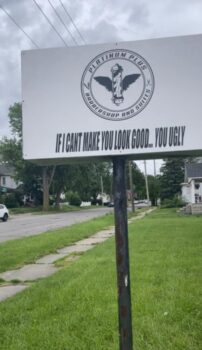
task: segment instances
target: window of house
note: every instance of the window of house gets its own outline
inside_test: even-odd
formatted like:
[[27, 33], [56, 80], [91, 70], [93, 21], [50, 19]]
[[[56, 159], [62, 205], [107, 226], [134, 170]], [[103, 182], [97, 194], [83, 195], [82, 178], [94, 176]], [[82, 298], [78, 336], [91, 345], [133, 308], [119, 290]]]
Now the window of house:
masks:
[[198, 203], [199, 201], [199, 195], [197, 194], [195, 194], [195, 203]]
[[195, 184], [195, 189], [199, 190], [198, 189], [200, 188], [200, 184], [198, 183]]

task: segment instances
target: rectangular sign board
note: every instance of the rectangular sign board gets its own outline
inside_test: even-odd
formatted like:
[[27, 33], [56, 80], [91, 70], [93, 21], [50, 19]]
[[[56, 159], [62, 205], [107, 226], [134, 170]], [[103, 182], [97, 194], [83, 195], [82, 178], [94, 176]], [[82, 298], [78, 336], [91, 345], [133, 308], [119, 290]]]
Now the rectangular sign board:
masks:
[[154, 158], [176, 155], [202, 154], [202, 35], [189, 36], [120, 43], [35, 50], [22, 51], [22, 83], [23, 105], [23, 154], [25, 159], [39, 162], [60, 163], [83, 158], [109, 157], [123, 155], [131, 159]]

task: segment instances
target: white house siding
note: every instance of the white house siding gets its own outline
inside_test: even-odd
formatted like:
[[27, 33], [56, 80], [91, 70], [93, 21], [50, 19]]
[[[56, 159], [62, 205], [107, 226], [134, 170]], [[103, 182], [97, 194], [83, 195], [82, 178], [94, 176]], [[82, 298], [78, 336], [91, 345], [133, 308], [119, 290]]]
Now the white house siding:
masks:
[[187, 184], [183, 184], [182, 187], [182, 200], [187, 203], [190, 203], [191, 199], [191, 190], [189, 185]]
[[197, 162], [193, 163], [186, 164], [185, 169], [185, 182], [181, 184], [182, 199], [186, 202], [192, 205], [190, 208], [194, 208], [198, 207], [202, 208], [202, 162], [197, 163]]
[[[190, 203], [192, 204], [202, 202], [202, 180], [189, 179], [189, 183], [186, 183], [182, 184], [181, 190], [182, 192], [182, 200], [186, 202], [186, 203]], [[199, 188], [194, 187], [197, 183], [199, 186]]]
[[191, 180], [191, 203], [195, 203], [195, 181], [193, 180]]
[[0, 177], [0, 186], [5, 187], [9, 189], [16, 189], [17, 187], [17, 185], [13, 178], [12, 178], [8, 175], [4, 175]]

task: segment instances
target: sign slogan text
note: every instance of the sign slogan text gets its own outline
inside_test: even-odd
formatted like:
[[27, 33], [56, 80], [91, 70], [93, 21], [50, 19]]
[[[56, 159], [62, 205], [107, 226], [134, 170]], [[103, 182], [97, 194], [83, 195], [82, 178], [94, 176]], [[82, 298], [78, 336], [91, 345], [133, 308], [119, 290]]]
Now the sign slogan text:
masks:
[[72, 133], [56, 133], [55, 153], [90, 152], [96, 151], [123, 150], [127, 150], [155, 148], [176, 147], [184, 145], [186, 126], [176, 126], [164, 127], [163, 126], [155, 128], [152, 139], [150, 129], [146, 128], [103, 131], [80, 132]]

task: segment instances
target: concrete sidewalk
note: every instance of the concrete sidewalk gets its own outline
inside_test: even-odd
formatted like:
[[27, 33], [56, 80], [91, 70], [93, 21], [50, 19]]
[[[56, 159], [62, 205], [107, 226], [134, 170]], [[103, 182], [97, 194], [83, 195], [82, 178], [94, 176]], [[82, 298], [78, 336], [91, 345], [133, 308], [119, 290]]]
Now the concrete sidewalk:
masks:
[[[36, 280], [47, 277], [53, 274], [60, 269], [54, 265], [55, 262], [65, 257], [68, 262], [73, 260], [72, 254], [81, 253], [85, 252], [91, 249], [96, 245], [102, 243], [114, 235], [114, 227], [111, 228], [104, 230], [98, 232], [89, 238], [81, 240], [70, 246], [65, 247], [61, 249], [58, 249], [56, 253], [47, 255], [39, 259], [33, 264], [29, 264], [24, 266], [19, 269], [14, 270], [5, 272], [0, 274], [0, 278], [9, 284], [0, 286], [0, 302], [20, 292], [29, 286], [27, 282]], [[129, 224], [136, 220], [141, 219], [148, 213], [149, 213], [155, 209], [152, 208], [147, 211], [139, 214], [139, 215], [128, 220]], [[79, 258], [79, 255], [77, 255], [75, 260]], [[15, 280], [15, 284], [11, 282]], [[20, 284], [16, 284], [17, 280]]]

